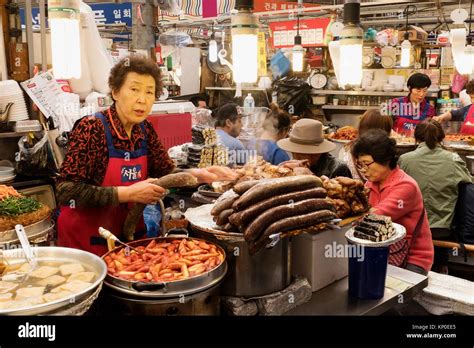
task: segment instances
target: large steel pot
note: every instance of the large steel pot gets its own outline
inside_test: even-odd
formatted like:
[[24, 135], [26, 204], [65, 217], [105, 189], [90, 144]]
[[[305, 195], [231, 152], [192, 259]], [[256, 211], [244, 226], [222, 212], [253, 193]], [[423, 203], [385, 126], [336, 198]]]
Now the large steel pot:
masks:
[[[106, 286], [129, 297], [154, 298], [154, 299], [163, 298], [174, 298], [188, 295], [205, 290], [221, 282], [227, 271], [226, 254], [223, 248], [216, 244], [217, 250], [224, 255], [224, 261], [215, 268], [210, 271], [197, 276], [182, 280], [166, 282], [143, 282], [126, 280], [107, 274], [104, 282]], [[158, 243], [169, 242], [178, 238], [177, 237], [158, 237], [131, 242], [127, 244], [134, 247], [145, 245], [155, 239]], [[104, 258], [111, 253], [119, 251], [124, 246], [120, 246], [103, 255]], [[191, 240], [202, 241], [206, 241], [190, 237]], [[179, 238], [189, 238], [186, 236], [181, 236]]]
[[242, 234], [219, 231], [212, 218], [210, 212], [212, 205], [204, 205], [200, 207], [189, 209], [185, 214], [192, 227], [193, 231], [196, 236], [222, 246], [225, 250], [227, 254], [227, 261], [229, 269], [222, 285], [222, 293], [227, 296], [246, 297], [248, 298], [265, 295], [279, 291], [289, 286], [291, 279], [291, 263], [289, 243], [288, 239], [284, 238], [272, 248], [268, 249], [264, 248], [255, 254], [250, 256], [247, 244], [244, 239]]
[[[91, 253], [82, 250], [62, 247], [38, 247], [33, 249], [38, 261], [46, 261], [59, 262], [63, 261], [66, 263], [79, 262], [89, 269], [97, 274], [95, 281], [87, 288], [77, 293], [59, 300], [53, 301], [43, 304], [35, 305], [27, 308], [0, 310], [0, 315], [23, 315], [54, 314], [63, 310], [71, 308], [71, 305], [78, 304], [90, 300], [102, 284], [107, 271], [105, 262], [99, 257]], [[25, 253], [20, 249], [3, 250], [3, 256], [11, 266], [12, 265], [26, 262]]]
[[143, 315], [170, 316], [193, 315], [220, 315], [220, 284], [222, 280], [221, 278], [214, 286], [198, 292], [185, 296], [185, 295], [168, 298], [156, 298], [131, 295], [127, 295], [121, 290], [109, 286], [104, 289], [101, 305], [101, 310], [109, 315]]

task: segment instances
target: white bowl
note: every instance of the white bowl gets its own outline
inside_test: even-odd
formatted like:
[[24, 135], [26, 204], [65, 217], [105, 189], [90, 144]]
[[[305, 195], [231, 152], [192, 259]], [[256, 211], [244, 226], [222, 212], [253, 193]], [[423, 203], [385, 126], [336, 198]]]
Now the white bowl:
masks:
[[2, 177], [6, 177], [14, 175], [14, 173], [15, 169], [11, 167], [4, 166], [0, 166], [0, 178]]

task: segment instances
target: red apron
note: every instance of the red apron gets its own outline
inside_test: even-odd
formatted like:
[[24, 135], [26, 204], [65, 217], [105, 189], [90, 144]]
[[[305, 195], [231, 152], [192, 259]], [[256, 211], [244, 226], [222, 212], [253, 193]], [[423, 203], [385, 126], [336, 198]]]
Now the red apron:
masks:
[[400, 134], [413, 135], [416, 125], [427, 118], [430, 108], [430, 104], [426, 100], [419, 105], [422, 107], [421, 114], [418, 116], [411, 114], [411, 103], [407, 103], [408, 98], [402, 97], [397, 99], [398, 107], [398, 111], [395, 116], [395, 120], [393, 128], [396, 132]]
[[[100, 237], [98, 233], [98, 228], [102, 226], [118, 236], [122, 233], [123, 227], [129, 208], [128, 204], [121, 204], [118, 206], [113, 206], [86, 208], [81, 207], [61, 206], [58, 221], [58, 245], [85, 250], [100, 256], [107, 252], [107, 248], [105, 240]], [[147, 178], [147, 146], [145, 126], [142, 122], [140, 126], [145, 138], [138, 150], [131, 152], [116, 149], [113, 144], [112, 134], [103, 114], [98, 112], [96, 115], [102, 122], [104, 126], [107, 143], [109, 159], [105, 176], [101, 186], [103, 187], [116, 186], [128, 186]], [[110, 122], [112, 122], [110, 112], [109, 110]]]
[[465, 134], [474, 135], [474, 104], [472, 105], [471, 105], [469, 109], [463, 124], [460, 130], [460, 134]]

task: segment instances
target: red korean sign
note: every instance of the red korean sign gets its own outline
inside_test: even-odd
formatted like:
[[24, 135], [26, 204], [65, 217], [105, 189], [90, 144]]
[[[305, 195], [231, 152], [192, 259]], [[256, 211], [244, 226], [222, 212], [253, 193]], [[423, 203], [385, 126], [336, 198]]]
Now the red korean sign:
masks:
[[[269, 0], [265, 1], [255, 1], [254, 4], [254, 8], [253, 12], [264, 12], [284, 10], [289, 10], [294, 9], [295, 11], [298, 7], [298, 6], [297, 2], [293, 2], [274, 0]], [[313, 4], [303, 4], [303, 7], [318, 7], [321, 5]]]
[[[316, 47], [325, 46], [329, 40], [326, 36], [328, 33], [328, 28], [331, 22], [331, 18], [315, 18], [313, 19], [300, 20], [299, 25], [299, 33], [302, 38], [302, 46], [307, 47]], [[271, 34], [271, 45], [275, 48], [285, 48], [294, 46], [294, 38], [297, 34], [297, 20], [291, 21], [277, 22], [269, 23]]]

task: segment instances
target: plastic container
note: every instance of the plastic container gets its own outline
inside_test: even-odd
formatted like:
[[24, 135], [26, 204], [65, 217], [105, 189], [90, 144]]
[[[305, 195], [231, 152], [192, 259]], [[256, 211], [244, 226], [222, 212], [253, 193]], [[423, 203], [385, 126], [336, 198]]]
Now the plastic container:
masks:
[[346, 238], [348, 242], [353, 248], [348, 258], [349, 266], [349, 296], [361, 299], [381, 299], [384, 295], [386, 278], [388, 263], [389, 249], [391, 245], [405, 238], [406, 234], [406, 228], [394, 222], [395, 233], [390, 239], [380, 242], [372, 242], [354, 237], [354, 229], [352, 228], [346, 232]]
[[332, 257], [326, 256], [327, 247], [347, 244], [344, 234], [352, 225], [348, 225], [339, 230], [326, 230], [314, 235], [305, 233], [292, 237], [291, 248], [291, 262], [292, 276], [301, 276], [305, 278], [310, 282], [313, 292], [323, 288], [348, 275], [348, 262], [346, 256], [331, 255]]
[[34, 132], [43, 130], [43, 128], [41, 124], [38, 120], [21, 120], [23, 121], [18, 121], [15, 123], [14, 130], [16, 132], [28, 132], [32, 131]]
[[252, 93], [248, 93], [247, 97], [244, 100], [244, 107], [252, 108], [255, 107], [255, 103], [254, 99], [251, 94]]
[[389, 247], [374, 248], [370, 247], [358, 246], [362, 252], [363, 257], [358, 257], [361, 255], [350, 255], [348, 259], [349, 261], [349, 296], [362, 299], [381, 299], [384, 295], [386, 278], [388, 263]]

